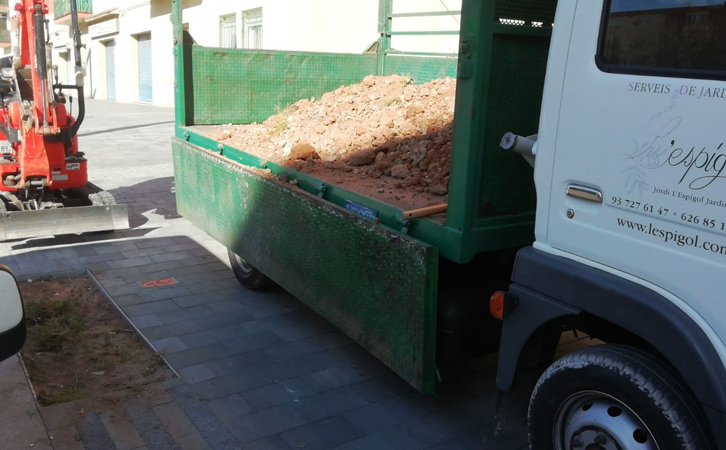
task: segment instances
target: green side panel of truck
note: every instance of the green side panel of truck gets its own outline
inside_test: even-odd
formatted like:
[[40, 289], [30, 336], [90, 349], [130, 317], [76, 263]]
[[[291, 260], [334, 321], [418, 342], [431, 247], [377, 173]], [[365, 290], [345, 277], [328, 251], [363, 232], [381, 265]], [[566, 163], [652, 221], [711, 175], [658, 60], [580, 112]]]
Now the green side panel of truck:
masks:
[[396, 55], [385, 58], [382, 70], [382, 75], [399, 75], [411, 77], [414, 83], [426, 82], [435, 79], [449, 77], [453, 78], [456, 77], [456, 66], [457, 62], [456, 58], [442, 58], [420, 57], [402, 56]]
[[258, 174], [217, 154], [175, 138], [172, 142], [175, 174], [177, 206], [180, 213], [221, 243], [246, 259], [283, 288], [296, 296], [378, 358], [421, 392], [433, 392], [435, 381], [435, 341], [438, 252], [436, 248], [396, 232], [390, 231], [345, 210], [328, 204], [297, 188]]

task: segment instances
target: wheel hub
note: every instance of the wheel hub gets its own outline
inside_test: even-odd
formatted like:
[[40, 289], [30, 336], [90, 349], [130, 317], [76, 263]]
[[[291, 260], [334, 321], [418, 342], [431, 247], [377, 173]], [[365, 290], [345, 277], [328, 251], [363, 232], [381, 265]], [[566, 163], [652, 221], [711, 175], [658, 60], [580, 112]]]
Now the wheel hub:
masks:
[[657, 450], [658, 446], [648, 429], [639, 417], [629, 408], [618, 400], [601, 393], [583, 393], [572, 397], [566, 401], [560, 409], [555, 420], [555, 442], [559, 444], [556, 448], [564, 450]]
[[251, 274], [254, 269], [251, 265], [247, 263], [244, 259], [236, 255], [235, 256], [235, 263], [236, 261], [238, 267], [243, 273], [247, 274]]

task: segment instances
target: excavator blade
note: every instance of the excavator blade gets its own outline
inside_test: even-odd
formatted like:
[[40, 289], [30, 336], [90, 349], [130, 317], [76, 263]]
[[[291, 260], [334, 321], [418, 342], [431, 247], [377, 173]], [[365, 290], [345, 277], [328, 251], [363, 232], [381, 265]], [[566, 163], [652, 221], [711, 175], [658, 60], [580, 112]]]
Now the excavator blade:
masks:
[[36, 210], [8, 211], [0, 200], [0, 241], [31, 238], [33, 237], [129, 229], [128, 206], [116, 204], [112, 195], [89, 182], [84, 188], [74, 190], [67, 193], [77, 201], [81, 199], [89, 206], [69, 206], [58, 208]]
[[44, 236], [129, 229], [128, 210], [127, 205], [100, 205], [28, 211], [13, 211], [0, 213], [0, 241], [29, 238], [33, 237]]

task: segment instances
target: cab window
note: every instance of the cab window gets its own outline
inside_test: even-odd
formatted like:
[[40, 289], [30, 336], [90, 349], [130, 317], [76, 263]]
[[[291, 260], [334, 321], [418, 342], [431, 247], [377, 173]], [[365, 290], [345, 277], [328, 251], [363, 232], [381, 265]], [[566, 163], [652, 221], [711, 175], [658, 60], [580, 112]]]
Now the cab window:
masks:
[[607, 0], [597, 62], [607, 71], [633, 73], [672, 72], [676, 75], [690, 75], [707, 78], [723, 78], [726, 71], [726, 2], [722, 0]]

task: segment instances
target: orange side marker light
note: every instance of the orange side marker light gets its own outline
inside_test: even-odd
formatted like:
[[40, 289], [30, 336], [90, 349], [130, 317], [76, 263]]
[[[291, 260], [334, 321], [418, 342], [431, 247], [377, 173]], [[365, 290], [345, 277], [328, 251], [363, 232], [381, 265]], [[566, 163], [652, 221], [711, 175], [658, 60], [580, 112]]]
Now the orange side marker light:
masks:
[[492, 294], [490, 298], [489, 307], [490, 313], [495, 319], [499, 320], [503, 320], [504, 312], [505, 292], [501, 291], [497, 291]]

